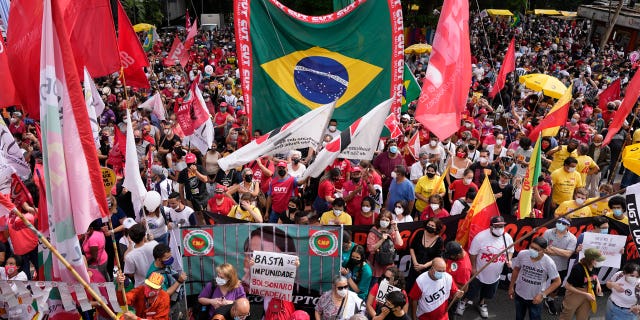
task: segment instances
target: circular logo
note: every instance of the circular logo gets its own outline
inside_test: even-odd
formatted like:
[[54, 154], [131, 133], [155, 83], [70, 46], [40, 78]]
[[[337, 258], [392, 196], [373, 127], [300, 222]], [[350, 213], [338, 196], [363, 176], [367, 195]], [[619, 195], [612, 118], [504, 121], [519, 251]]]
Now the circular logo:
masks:
[[458, 266], [456, 262], [452, 262], [450, 268], [452, 272], [455, 272], [458, 268]]
[[183, 239], [183, 245], [185, 250], [191, 255], [200, 256], [209, 254], [213, 248], [213, 239], [211, 235], [205, 231], [201, 230], [194, 230], [188, 232]]
[[319, 256], [329, 256], [333, 255], [336, 251], [338, 247], [338, 241], [337, 237], [334, 233], [324, 230], [315, 233], [310, 237], [309, 242], [310, 248], [313, 252], [315, 254]]
[[338, 99], [346, 92], [349, 80], [348, 72], [342, 64], [333, 59], [321, 56], [312, 56], [301, 59], [294, 68], [294, 82], [301, 95], [310, 101], [321, 104], [326, 104], [334, 101]]

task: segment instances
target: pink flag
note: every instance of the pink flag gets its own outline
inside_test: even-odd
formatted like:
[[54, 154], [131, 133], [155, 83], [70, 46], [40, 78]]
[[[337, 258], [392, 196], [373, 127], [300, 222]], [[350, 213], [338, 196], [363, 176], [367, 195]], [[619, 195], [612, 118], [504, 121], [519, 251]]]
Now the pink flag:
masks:
[[176, 36], [173, 43], [168, 55], [167, 56], [164, 60], [164, 65], [167, 66], [173, 66], [180, 62], [180, 59], [182, 55], [182, 52], [185, 51], [184, 45], [177, 36]]
[[180, 63], [182, 66], [184, 68], [188, 62], [189, 58], [189, 51], [193, 45], [195, 41], [195, 37], [197, 34], [197, 19], [195, 19], [195, 20], [188, 32], [187, 38], [185, 39], [184, 46], [184, 50], [181, 52], [180, 57]]
[[469, 34], [469, 5], [467, 0], [445, 0], [443, 5], [433, 43], [432, 50], [416, 112], [416, 119], [443, 141], [457, 131], [460, 125], [461, 115], [465, 107], [471, 83], [471, 60]]
[[500, 91], [504, 87], [506, 80], [507, 75], [515, 70], [515, 38], [512, 39], [508, 47], [507, 53], [506, 53], [499, 73], [495, 83], [492, 88], [491, 92], [489, 94], [489, 98], [494, 98]]
[[[50, 231], [51, 242], [65, 257], [72, 266], [85, 280], [89, 281], [77, 236], [86, 232], [92, 220], [108, 216], [108, 208], [95, 146], [92, 139], [91, 127], [80, 84], [80, 80], [60, 7], [52, 7], [51, 0], [45, 0], [44, 5], [40, 66], [40, 93], [41, 99], [40, 108], [42, 131], [43, 160], [46, 188], [48, 219], [53, 227]], [[65, 282], [76, 283], [75, 277], [57, 260], [54, 264], [54, 274], [59, 276]]]
[[0, 36], [0, 81], [3, 85], [3, 92], [0, 96], [0, 107], [4, 107], [14, 105], [19, 103], [14, 83], [9, 69], [9, 65], [4, 40]]
[[419, 158], [420, 146], [419, 131], [416, 131], [414, 135], [412, 136], [408, 142], [408, 148], [409, 152], [413, 157], [413, 158], [417, 160]]
[[393, 113], [391, 113], [385, 120], [385, 125], [388, 129], [390, 132], [390, 137], [391, 139], [395, 139], [403, 134], [398, 123], [398, 118], [397, 114]]
[[607, 145], [611, 140], [616, 133], [620, 130], [626, 118], [630, 113], [637, 102], [638, 98], [640, 95], [640, 72], [636, 72], [631, 80], [625, 90], [625, 95], [621, 105], [615, 113], [609, 126], [607, 134], [603, 142], [603, 145]]
[[139, 105], [139, 109], [140, 108], [150, 111], [155, 114], [158, 119], [162, 121], [165, 120], [166, 111], [163, 105], [161, 96], [159, 92], [153, 95], [153, 96], [143, 103]]

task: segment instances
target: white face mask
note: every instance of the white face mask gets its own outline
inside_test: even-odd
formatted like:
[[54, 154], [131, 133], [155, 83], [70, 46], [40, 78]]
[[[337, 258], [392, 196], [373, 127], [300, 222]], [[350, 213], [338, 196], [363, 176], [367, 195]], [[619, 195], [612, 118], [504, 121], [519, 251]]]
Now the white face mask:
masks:
[[396, 208], [398, 207], [394, 208], [394, 212], [397, 214], [403, 214], [404, 210], [403, 208]]
[[338, 288], [337, 293], [340, 297], [345, 297], [347, 295], [348, 291], [348, 289], [339, 289]]
[[580, 198], [576, 198], [575, 200], [578, 205], [582, 205], [585, 201], [585, 199]]
[[391, 173], [391, 178], [395, 179], [397, 176], [397, 175], [395, 171]]
[[367, 213], [371, 211], [371, 207], [365, 206], [364, 205], [361, 209], [363, 213], [364, 212]]
[[464, 180], [464, 184], [468, 185], [472, 182], [472, 178], [465, 178]]
[[382, 220], [380, 222], [380, 227], [383, 228], [388, 228], [390, 224], [390, 221]]
[[333, 211], [335, 216], [337, 217], [341, 215], [342, 214], [342, 210], [340, 210], [334, 209]]
[[215, 281], [218, 286], [222, 286], [226, 285], [227, 282], [228, 281], [220, 277], [216, 277]]
[[434, 211], [438, 210], [440, 207], [438, 204], [430, 204], [431, 209]]
[[332, 126], [328, 126], [328, 130], [332, 132], [335, 132], [337, 128], [336, 126], [330, 125]]
[[574, 167], [569, 167], [568, 172], [571, 173], [575, 172], [576, 170], [576, 168]]
[[496, 139], [495, 142], [496, 145], [502, 145], [503, 140], [501, 139]]
[[504, 233], [504, 228], [492, 228], [492, 233], [497, 236], [502, 236]]
[[633, 284], [637, 283], [638, 281], [638, 277], [630, 276], [625, 276], [625, 279], [628, 283]]
[[436, 147], [437, 145], [437, 141], [432, 140], [431, 142], [430, 140], [430, 146], [432, 147]]
[[484, 157], [479, 157], [481, 158], [478, 158], [479, 163], [484, 165], [484, 164], [488, 163], [488, 158]]

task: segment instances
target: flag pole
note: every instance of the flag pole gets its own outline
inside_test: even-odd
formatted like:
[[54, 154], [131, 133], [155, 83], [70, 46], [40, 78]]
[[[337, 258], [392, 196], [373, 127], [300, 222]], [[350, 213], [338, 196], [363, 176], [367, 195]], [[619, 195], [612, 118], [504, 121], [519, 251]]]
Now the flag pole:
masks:
[[95, 292], [89, 285], [77, 272], [69, 263], [60, 253], [47, 239], [41, 232], [34, 227], [18, 209], [14, 208], [15, 209], [11, 211], [16, 214], [29, 229], [36, 234], [39, 239], [58, 259], [74, 277], [84, 288], [100, 305], [107, 313], [112, 319], [117, 320], [117, 316], [108, 306], [102, 297]]
[[[476, 272], [462, 288], [461, 290], [465, 291], [473, 280], [483, 271], [491, 264], [495, 262], [500, 257], [516, 245], [535, 234], [541, 229], [539, 228], [545, 227], [551, 224], [561, 218], [563, 218], [575, 211], [583, 208], [600, 201], [614, 196], [626, 192], [626, 188], [623, 188], [609, 195], [603, 196], [588, 202], [586, 202], [582, 205], [574, 209], [552, 219], [533, 229], [508, 246], [499, 253], [493, 256], [481, 269]], [[454, 303], [458, 298], [454, 297], [447, 309], [448, 310]]]
[[[114, 256], [115, 263], [118, 269], [118, 273], [122, 272], [122, 269], [118, 251], [118, 247], [115, 238], [114, 230], [112, 222], [110, 216], [107, 221], [109, 230], [111, 233], [112, 244], [114, 248], [115, 255]], [[125, 289], [123, 285], [121, 289], [124, 303], [123, 309], [125, 313], [128, 311], [128, 304]], [[115, 199], [115, 197], [113, 197], [112, 206], [116, 206]]]
[[[620, 153], [616, 162], [615, 163], [610, 175], [607, 179], [609, 184], [612, 184], [615, 179], [615, 171], [617, 170], [618, 166], [621, 162], [623, 152], [621, 152]], [[628, 137], [631, 137], [631, 130], [636, 119], [636, 116], [633, 116], [631, 124], [630, 122], [629, 127], [627, 130]], [[625, 140], [621, 149], [623, 151], [624, 151], [625, 147], [629, 144], [629, 139], [625, 139]]]

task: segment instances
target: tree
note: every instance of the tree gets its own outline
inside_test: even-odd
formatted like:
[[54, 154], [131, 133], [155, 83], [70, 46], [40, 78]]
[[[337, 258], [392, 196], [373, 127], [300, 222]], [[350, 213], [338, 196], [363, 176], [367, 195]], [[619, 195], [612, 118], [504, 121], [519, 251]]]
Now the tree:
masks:
[[164, 16], [161, 3], [157, 0], [121, 0], [123, 6], [130, 20], [133, 25], [140, 23], [147, 23], [156, 25], [160, 25], [163, 21]]

